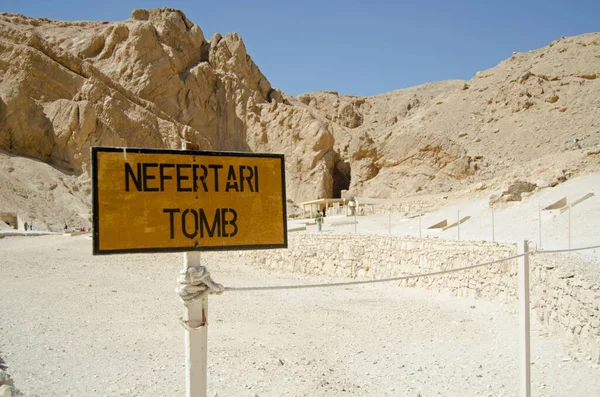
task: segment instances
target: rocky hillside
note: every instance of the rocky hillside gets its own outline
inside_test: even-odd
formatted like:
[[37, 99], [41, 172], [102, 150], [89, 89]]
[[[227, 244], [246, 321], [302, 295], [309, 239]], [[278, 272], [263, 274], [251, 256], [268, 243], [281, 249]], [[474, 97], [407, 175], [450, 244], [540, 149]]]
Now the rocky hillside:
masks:
[[[347, 195], [393, 198], [488, 189], [491, 193], [508, 182], [520, 180], [538, 188], [562, 182], [572, 175], [600, 169], [600, 33], [560, 39], [542, 49], [516, 54], [494, 68], [478, 73], [470, 81], [448, 81], [404, 89], [373, 97], [346, 96], [331, 92], [305, 94], [293, 98], [273, 88], [247, 53], [241, 37], [234, 33], [205, 38], [202, 30], [177, 9], [134, 10], [130, 19], [122, 22], [61, 22], [0, 13], [0, 150], [5, 152], [0, 173], [0, 190], [6, 210], [29, 211], [26, 200], [37, 197], [58, 207], [77, 203], [78, 209], [68, 214], [87, 223], [87, 216], [78, 203], [85, 198], [90, 146], [116, 146], [180, 148], [183, 141], [196, 143], [202, 149], [285, 153], [286, 157], [287, 193], [291, 203], [317, 198]], [[69, 201], [53, 197], [53, 182], [35, 184], [7, 158], [21, 156], [40, 160], [67, 174], [49, 179], [72, 182], [77, 191]]]
[[482, 183], [523, 178], [542, 186], [559, 182], [573, 174], [598, 168], [600, 143], [600, 34], [595, 33], [571, 38], [562, 38], [541, 49], [524, 53], [518, 53], [490, 70], [479, 72], [470, 81], [449, 81], [433, 83], [367, 98], [343, 96], [327, 92], [300, 95], [296, 100], [334, 124], [335, 150], [351, 170], [351, 189], [358, 194], [383, 197], [392, 197], [421, 191], [434, 193], [464, 188], [474, 183], [483, 188]]

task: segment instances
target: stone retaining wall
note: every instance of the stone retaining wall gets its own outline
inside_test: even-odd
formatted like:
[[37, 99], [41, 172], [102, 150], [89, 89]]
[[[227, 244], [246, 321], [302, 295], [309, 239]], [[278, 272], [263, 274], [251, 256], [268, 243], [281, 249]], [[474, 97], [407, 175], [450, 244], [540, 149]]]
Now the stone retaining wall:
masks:
[[568, 254], [536, 254], [531, 257], [531, 289], [531, 304], [539, 321], [543, 323], [548, 332], [565, 338], [579, 347], [586, 357], [591, 357], [595, 362], [600, 362], [600, 276], [600, 270], [597, 263], [587, 263], [576, 257]]
[[[393, 236], [385, 236], [305, 234], [301, 235], [289, 235], [289, 249], [250, 251], [236, 251], [235, 255], [249, 258], [258, 265], [266, 268], [317, 275], [343, 277], [358, 279], [376, 279], [434, 272], [462, 267], [492, 261], [517, 254], [516, 245], [471, 241], [449, 241], [429, 238], [423, 239]], [[531, 304], [537, 317], [545, 326], [547, 331], [569, 339], [577, 345], [585, 356], [600, 362], [600, 287], [597, 276], [587, 276], [574, 259], [562, 254], [537, 254], [531, 256]], [[458, 296], [511, 303], [517, 301], [517, 258], [488, 266], [436, 276], [416, 278], [397, 282], [401, 286], [424, 288]]]

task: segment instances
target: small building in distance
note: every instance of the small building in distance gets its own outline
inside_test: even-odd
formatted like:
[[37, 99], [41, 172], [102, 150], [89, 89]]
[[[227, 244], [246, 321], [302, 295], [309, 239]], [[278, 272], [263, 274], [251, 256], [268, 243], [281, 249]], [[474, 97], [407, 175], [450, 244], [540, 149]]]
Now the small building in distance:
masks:
[[303, 210], [303, 217], [309, 218], [314, 216], [317, 211], [321, 211], [325, 208], [326, 216], [340, 215], [344, 215], [345, 206], [348, 200], [341, 198], [321, 198], [323, 199], [318, 199], [300, 203]]
[[[322, 211], [324, 208], [326, 211], [326, 216], [351, 216], [352, 212], [349, 204], [350, 200], [343, 198], [322, 198], [301, 203], [303, 217], [308, 218], [314, 217], [317, 210]], [[358, 198], [354, 197], [356, 215], [371, 215], [375, 214], [375, 206], [379, 204], [383, 201], [382, 199], [366, 198]]]

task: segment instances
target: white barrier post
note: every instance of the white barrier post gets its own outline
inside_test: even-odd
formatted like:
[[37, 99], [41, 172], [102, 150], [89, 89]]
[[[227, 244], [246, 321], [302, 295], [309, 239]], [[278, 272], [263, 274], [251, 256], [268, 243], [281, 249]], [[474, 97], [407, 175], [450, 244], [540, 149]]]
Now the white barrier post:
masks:
[[[569, 205], [568, 208], [568, 249], [571, 250], [571, 205]], [[571, 255], [571, 252], [569, 252], [569, 255]]]
[[391, 235], [391, 211], [390, 209], [389, 218], [389, 235]]
[[492, 242], [495, 242], [495, 226], [494, 213], [494, 209], [492, 206]]
[[538, 224], [539, 231], [539, 249], [542, 249], [542, 224], [541, 211], [541, 207], [542, 206], [538, 205], [538, 213], [539, 225]]
[[521, 371], [520, 380], [520, 397], [531, 397], [530, 338], [530, 320], [529, 277], [529, 255], [527, 255], [528, 249], [528, 241], [524, 240], [521, 253], [527, 254], [520, 258], [519, 263], [518, 294], [520, 318], [519, 325], [520, 347], [520, 367]]
[[[207, 320], [208, 294], [204, 294], [201, 298], [190, 302], [186, 302], [183, 319], [186, 325], [185, 330], [185, 355], [186, 377], [186, 397], [206, 397], [207, 393], [207, 329], [208, 325]], [[186, 252], [184, 255], [184, 272], [190, 267], [200, 268], [200, 260], [200, 252]]]
[[[206, 397], [207, 393], [207, 340], [208, 294], [203, 294], [201, 298], [191, 301], [185, 303], [183, 320], [185, 324], [185, 355], [186, 377], [186, 397]], [[184, 253], [184, 273], [189, 267], [201, 268], [200, 252], [194, 251]], [[184, 150], [199, 150], [199, 145], [188, 142], [182, 142], [181, 147]]]
[[458, 210], [457, 215], [458, 219], [457, 234], [457, 238], [460, 242], [460, 210]]

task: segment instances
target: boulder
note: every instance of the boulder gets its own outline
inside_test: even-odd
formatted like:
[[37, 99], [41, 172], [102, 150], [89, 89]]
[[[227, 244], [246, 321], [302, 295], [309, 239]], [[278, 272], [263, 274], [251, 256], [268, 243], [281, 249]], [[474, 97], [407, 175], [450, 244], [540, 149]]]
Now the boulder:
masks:
[[520, 196], [523, 192], [531, 192], [535, 190], [537, 186], [532, 183], [524, 181], [516, 181], [511, 183], [503, 194], [510, 195]]

